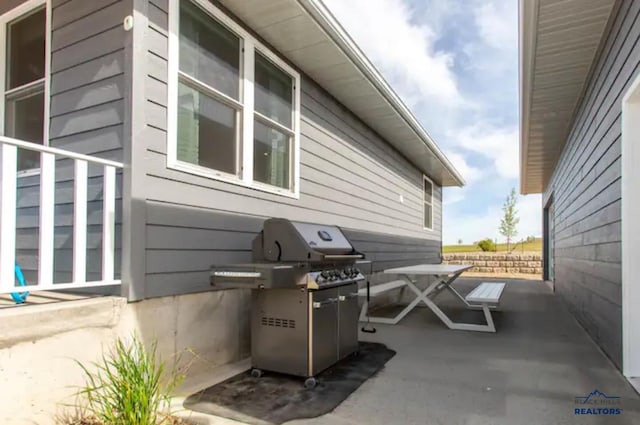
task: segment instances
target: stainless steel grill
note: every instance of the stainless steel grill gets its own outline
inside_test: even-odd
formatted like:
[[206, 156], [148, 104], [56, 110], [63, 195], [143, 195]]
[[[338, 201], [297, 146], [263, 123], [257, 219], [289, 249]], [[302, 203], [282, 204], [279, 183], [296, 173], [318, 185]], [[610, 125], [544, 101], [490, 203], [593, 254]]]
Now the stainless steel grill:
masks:
[[212, 266], [210, 281], [213, 286], [221, 288], [252, 288], [251, 326], [252, 342], [252, 363], [254, 376], [260, 376], [263, 370], [283, 373], [306, 377], [305, 386], [315, 386], [314, 376], [338, 361], [358, 351], [358, 320], [357, 285], [370, 271], [370, 263], [364, 260], [364, 255], [356, 251], [338, 227], [290, 221], [285, 219], [272, 218], [265, 221], [262, 232], [254, 239], [252, 250], [254, 263], [219, 266]]

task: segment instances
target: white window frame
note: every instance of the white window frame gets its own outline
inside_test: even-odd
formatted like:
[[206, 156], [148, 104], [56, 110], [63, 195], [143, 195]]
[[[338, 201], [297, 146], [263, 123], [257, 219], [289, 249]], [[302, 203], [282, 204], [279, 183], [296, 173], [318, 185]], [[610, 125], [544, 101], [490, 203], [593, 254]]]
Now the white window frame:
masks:
[[[169, 0], [168, 96], [167, 119], [167, 167], [171, 169], [279, 195], [299, 199], [300, 189], [300, 74], [252, 36], [234, 21], [207, 0]], [[239, 176], [178, 160], [177, 154], [179, 52], [179, 31], [180, 1], [190, 1], [201, 8], [213, 18], [240, 38], [243, 47], [240, 74], [240, 102], [243, 106], [241, 111], [239, 149], [241, 156]], [[288, 130], [292, 136], [290, 178], [292, 188], [281, 188], [253, 180], [253, 154], [254, 134], [253, 130], [254, 112], [254, 63], [256, 50], [294, 79], [292, 130]], [[276, 123], [275, 128], [282, 130]]]
[[[7, 36], [7, 28], [9, 23], [25, 15], [27, 15], [44, 6], [45, 10], [45, 61], [44, 78], [28, 84], [40, 84], [43, 80], [44, 84], [44, 113], [43, 146], [49, 146], [50, 111], [51, 51], [51, 0], [30, 0], [0, 15], [0, 40], [4, 40], [0, 47], [0, 135], [5, 135], [5, 108], [6, 84], [7, 48], [6, 44]], [[17, 177], [25, 177], [40, 174], [40, 168], [35, 168], [17, 172]]]
[[[435, 186], [433, 182], [430, 178], [423, 174], [422, 198], [423, 215], [422, 220], [422, 224], [423, 230], [433, 231], [434, 215], [433, 197], [434, 193]], [[431, 209], [431, 227], [425, 227], [424, 225], [426, 214], [427, 204]], [[427, 183], [431, 185], [431, 199], [429, 200], [425, 199], [426, 185]]]

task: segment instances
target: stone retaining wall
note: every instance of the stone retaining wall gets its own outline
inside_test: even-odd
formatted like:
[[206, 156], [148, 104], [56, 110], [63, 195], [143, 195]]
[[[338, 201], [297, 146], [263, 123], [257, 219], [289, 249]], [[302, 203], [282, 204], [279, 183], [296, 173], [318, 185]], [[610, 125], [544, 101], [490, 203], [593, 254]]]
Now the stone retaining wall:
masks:
[[451, 253], [443, 254], [443, 264], [450, 264], [455, 265], [466, 264], [470, 264], [474, 266], [469, 272], [484, 273], [509, 273], [538, 274], [542, 274], [542, 255], [539, 253], [510, 254], [504, 253], [493, 253], [483, 252], [481, 253]]

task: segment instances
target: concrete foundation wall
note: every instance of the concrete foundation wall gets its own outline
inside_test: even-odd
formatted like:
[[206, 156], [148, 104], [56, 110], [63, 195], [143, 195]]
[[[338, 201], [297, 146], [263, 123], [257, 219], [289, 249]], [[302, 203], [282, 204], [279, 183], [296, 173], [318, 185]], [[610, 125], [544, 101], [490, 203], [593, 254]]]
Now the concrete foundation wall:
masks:
[[249, 291], [230, 290], [153, 299], [127, 304], [124, 298], [114, 297], [96, 298], [51, 304], [3, 309], [0, 313], [0, 395], [0, 423], [4, 425], [23, 424], [49, 425], [74, 410], [63, 404], [72, 404], [77, 387], [83, 383], [83, 375], [75, 360], [86, 363], [98, 360], [102, 352], [110, 347], [119, 336], [126, 337], [136, 333], [147, 343], [157, 341], [159, 354], [169, 362], [179, 359], [179, 369], [193, 375], [249, 356]]

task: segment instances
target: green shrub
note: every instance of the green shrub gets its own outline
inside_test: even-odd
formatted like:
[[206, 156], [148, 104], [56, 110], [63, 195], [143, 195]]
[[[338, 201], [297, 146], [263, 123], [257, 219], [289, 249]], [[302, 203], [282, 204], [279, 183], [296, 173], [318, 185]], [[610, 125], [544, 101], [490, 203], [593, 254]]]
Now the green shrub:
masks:
[[477, 245], [482, 251], [487, 252], [495, 252], [496, 250], [496, 246], [494, 242], [489, 238], [487, 238], [478, 242], [477, 241]]
[[165, 412], [168, 410], [171, 394], [180, 384], [183, 378], [174, 371], [166, 371], [166, 363], [157, 357], [157, 345], [155, 341], [148, 351], [137, 337], [133, 336], [130, 342], [119, 338], [112, 349], [97, 362], [92, 364], [94, 371], [77, 361], [85, 375], [85, 384], [77, 393], [86, 400], [88, 411], [104, 424], [115, 425], [156, 425], [169, 423], [169, 415]]

